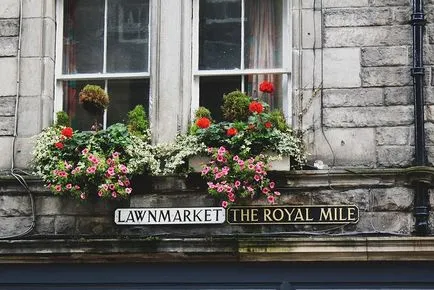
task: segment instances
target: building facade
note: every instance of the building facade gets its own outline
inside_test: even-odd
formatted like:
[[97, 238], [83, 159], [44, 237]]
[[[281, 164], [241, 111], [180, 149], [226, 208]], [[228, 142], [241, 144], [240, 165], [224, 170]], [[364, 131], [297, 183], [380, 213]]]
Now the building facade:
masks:
[[[434, 139], [432, 74], [434, 33], [432, 25], [434, 2], [413, 0], [182, 0], [81, 1], [77, 0], [1, 0], [0, 8], [0, 148], [3, 153], [0, 163], [0, 289], [71, 289], [99, 287], [110, 289], [304, 289], [379, 288], [434, 288], [434, 240], [431, 236], [433, 216], [430, 211]], [[65, 110], [71, 115], [74, 129], [86, 130], [89, 120], [77, 104], [77, 92], [87, 83], [99, 84], [109, 92], [113, 102], [99, 122], [104, 126], [124, 120], [126, 114], [135, 104], [144, 104], [149, 117], [153, 142], [167, 142], [188, 129], [193, 112], [200, 106], [219, 108], [222, 94], [237, 89], [256, 95], [255, 88], [262, 79], [271, 79], [276, 85], [276, 97], [271, 105], [282, 110], [289, 125], [302, 131], [309, 157], [309, 169], [272, 173], [282, 194], [278, 205], [301, 206], [337, 205], [358, 207], [358, 219], [356, 223], [326, 224], [175, 225], [121, 226], [114, 223], [116, 208], [212, 207], [216, 205], [198, 175], [145, 177], [128, 201], [85, 203], [52, 195], [29, 170], [34, 136], [53, 123], [56, 111]]]

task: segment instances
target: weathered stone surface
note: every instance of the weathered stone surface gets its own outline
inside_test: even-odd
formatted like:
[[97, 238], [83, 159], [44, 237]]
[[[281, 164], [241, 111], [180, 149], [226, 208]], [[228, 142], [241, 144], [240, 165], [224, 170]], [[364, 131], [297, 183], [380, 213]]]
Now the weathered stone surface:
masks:
[[18, 168], [22, 168], [24, 169], [29, 168], [32, 157], [31, 153], [33, 150], [34, 146], [35, 138], [30, 137], [28, 138], [22, 138], [20, 137], [16, 139], [15, 146], [15, 166]]
[[[31, 137], [41, 132], [41, 126], [40, 122], [41, 114], [41, 100], [39, 96], [33, 97], [21, 97], [19, 101], [18, 112], [18, 116], [27, 116], [24, 118], [19, 117], [18, 122], [18, 134], [22, 137]], [[33, 122], [29, 122], [30, 119]]]
[[376, 129], [376, 140], [378, 145], [405, 145], [409, 144], [409, 139], [410, 128], [408, 127], [380, 127]]
[[324, 12], [324, 23], [325, 27], [335, 27], [358, 26], [369, 26], [384, 25], [388, 25], [392, 24], [393, 20], [393, 11], [388, 8], [354, 8], [350, 9], [326, 9]]
[[312, 195], [312, 204], [321, 205], [352, 205], [356, 204], [359, 208], [359, 210], [363, 211], [367, 209], [369, 201], [369, 191], [366, 189], [355, 189], [353, 190], [342, 191], [330, 190], [322, 191], [319, 193]]
[[303, 48], [321, 48], [321, 11], [319, 10], [303, 9], [301, 13], [302, 13], [302, 32], [301, 39]]
[[30, 227], [31, 226], [32, 218], [30, 217], [0, 217], [0, 238], [17, 235], [22, 234], [27, 231]]
[[39, 214], [48, 215], [52, 215], [65, 214], [62, 210], [62, 198], [53, 196], [37, 196], [35, 202], [36, 212]]
[[356, 227], [356, 231], [365, 232], [369, 232], [373, 233], [376, 232], [389, 233], [410, 234], [411, 230], [412, 222], [411, 224], [412, 218], [411, 213], [391, 212], [361, 212], [360, 215], [359, 221]]
[[38, 216], [36, 220], [36, 224], [35, 228], [34, 233], [40, 235], [52, 235], [55, 233], [54, 228], [54, 222], [55, 218], [51, 216]]
[[[300, 68], [302, 77], [301, 84], [298, 86], [306, 89], [315, 87], [316, 88], [320, 86], [322, 81], [321, 74], [321, 66], [322, 54], [320, 49], [304, 49], [302, 52], [302, 63], [297, 63], [298, 67]], [[301, 69], [300, 65], [304, 66]]]
[[372, 6], [405, 6], [409, 5], [409, 1], [407, 0], [369, 0], [369, 5]]
[[323, 89], [323, 103], [324, 107], [330, 107], [369, 106], [374, 106], [383, 105], [383, 88], [355, 88], [353, 89]]
[[405, 167], [411, 165], [414, 158], [414, 148], [409, 146], [379, 146], [377, 150], [378, 161], [378, 165], [382, 167]]
[[17, 59], [14, 57], [5, 57], [0, 59], [0, 77], [1, 81], [0, 92], [0, 96], [12, 96], [16, 95], [17, 91], [16, 87], [17, 67]]
[[326, 28], [324, 32], [324, 47], [351, 47], [374, 46], [390, 46], [411, 45], [411, 27], [407, 25], [408, 26], [390, 26], [368, 27], [352, 27], [330, 28]]
[[0, 97], [0, 116], [14, 116], [15, 110], [15, 97]]
[[382, 66], [405, 65], [409, 65], [409, 59], [408, 55], [409, 51], [409, 47], [405, 46], [400, 46], [396, 47], [377, 47], [361, 48], [361, 66]]
[[77, 218], [77, 230], [78, 234], [85, 235], [112, 235], [116, 233], [116, 230], [113, 225], [113, 216], [108, 216], [106, 217], [81, 217]]
[[22, 38], [22, 42], [21, 53], [23, 57], [37, 57], [42, 55], [43, 27], [42, 28], [43, 18], [31, 18], [29, 19], [24, 19], [23, 21]]
[[[13, 148], [13, 137], [2, 136], [1, 138], [0, 136], [0, 152], [12, 152]], [[12, 154], [4, 154], [0, 160], [0, 169], [10, 169], [12, 160]]]
[[17, 55], [18, 43], [18, 37], [0, 37], [0, 57], [11, 56], [15, 56]]
[[430, 122], [427, 122], [425, 125], [426, 145], [434, 145], [434, 124]]
[[0, 14], [0, 18], [15, 18], [19, 17], [19, 6], [20, 8], [19, 1], [17, 0], [3, 0], [1, 1]]
[[72, 216], [59, 216], [55, 218], [54, 225], [55, 234], [63, 234], [68, 235], [75, 234], [75, 230], [76, 226], [75, 224], [76, 218]]
[[29, 196], [17, 196], [7, 195], [4, 195], [0, 196], [0, 216], [11, 216], [30, 215], [31, 213], [31, 204]]
[[410, 212], [412, 209], [412, 207], [414, 196], [413, 190], [409, 188], [399, 187], [393, 187], [395, 188], [376, 189], [372, 189], [371, 193], [373, 197], [372, 210], [375, 211], [405, 211]]
[[163, 195], [158, 194], [140, 195], [133, 195], [131, 198], [131, 207], [172, 207], [175, 203], [177, 207], [193, 207], [199, 204], [205, 206], [216, 206], [216, 202], [210, 195], [206, 194], [201, 194], [181, 193], [177, 194]]
[[356, 48], [332, 48], [326, 49], [323, 50], [323, 84], [325, 88], [359, 87], [361, 83], [360, 76], [360, 49]]
[[410, 106], [392, 106], [388, 107], [356, 107], [334, 108], [324, 108], [324, 125], [328, 127], [359, 127], [382, 126], [389, 126], [408, 125], [413, 122], [413, 108]]
[[14, 129], [14, 117], [4, 117], [0, 116], [0, 136], [2, 136], [13, 135]]
[[19, 23], [18, 19], [0, 19], [0, 36], [16, 36], [18, 35], [19, 27]]
[[361, 74], [362, 86], [366, 87], [375, 86], [407, 86], [411, 84], [412, 80], [410, 71], [410, 67], [362, 67]]
[[44, 19], [43, 21], [44, 25], [43, 36], [43, 49], [44, 47], [43, 56], [48, 57], [54, 62], [55, 56], [55, 47], [56, 43], [55, 38], [56, 29], [54, 20], [50, 19]]
[[412, 104], [413, 87], [409, 86], [407, 87], [388, 87], [384, 88], [384, 95], [385, 105], [408, 105]]
[[405, 25], [410, 23], [412, 11], [412, 9], [409, 4], [408, 6], [396, 8], [394, 10], [394, 24], [397, 25]]
[[337, 7], [364, 7], [369, 6], [368, 4], [368, 0], [361, 0], [357, 1], [351, 0], [323, 0], [323, 6], [324, 8]]
[[41, 93], [42, 85], [43, 81], [42, 76], [42, 67], [43, 61], [39, 58], [21, 58], [21, 77], [20, 96], [39, 96]]
[[376, 164], [375, 143], [375, 134], [373, 128], [354, 128], [346, 129], [342, 128], [336, 129], [332, 128], [332, 129], [329, 128], [324, 130], [325, 137], [320, 130], [319, 130], [314, 133], [306, 135], [305, 141], [307, 144], [307, 149], [310, 155], [309, 158], [312, 162], [316, 160], [321, 160], [330, 166], [363, 166], [372, 167]]

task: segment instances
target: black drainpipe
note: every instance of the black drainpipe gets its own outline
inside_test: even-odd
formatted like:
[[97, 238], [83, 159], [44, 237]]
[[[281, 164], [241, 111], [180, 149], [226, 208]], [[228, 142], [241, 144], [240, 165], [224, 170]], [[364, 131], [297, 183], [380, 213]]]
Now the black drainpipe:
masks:
[[[423, 55], [423, 48], [424, 28], [425, 22], [424, 15], [423, 0], [413, 0], [413, 10], [411, 23], [413, 27], [413, 65], [412, 69], [413, 83], [414, 105], [415, 135], [415, 167], [427, 166], [427, 159], [425, 149], [424, 102], [423, 86], [424, 78]], [[414, 214], [416, 219], [415, 226], [415, 234], [421, 236], [429, 234], [428, 222], [430, 209], [428, 189], [430, 185], [422, 180], [415, 180], [414, 187], [415, 185]]]

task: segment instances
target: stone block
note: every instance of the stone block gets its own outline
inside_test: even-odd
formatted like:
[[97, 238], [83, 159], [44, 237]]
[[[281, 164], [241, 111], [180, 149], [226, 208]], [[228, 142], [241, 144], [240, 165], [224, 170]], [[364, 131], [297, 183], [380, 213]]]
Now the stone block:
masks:
[[14, 195], [2, 195], [0, 198], [0, 216], [4, 217], [7, 216], [29, 216], [32, 212], [30, 199], [28, 195], [24, 196]]
[[[19, 118], [18, 119], [18, 135], [21, 137], [30, 137], [37, 134], [42, 130], [40, 121], [41, 117], [41, 99], [38, 95], [37, 97], [19, 97], [18, 114]], [[31, 120], [31, 122], [28, 121]]]
[[0, 37], [3, 36], [17, 36], [19, 33], [19, 23], [18, 19], [0, 19]]
[[39, 58], [21, 58], [21, 77], [20, 96], [37, 96], [41, 95], [42, 83], [43, 83], [42, 68], [42, 60]]
[[44, 27], [43, 36], [43, 47], [44, 49], [43, 54], [44, 56], [50, 58], [54, 63], [55, 57], [55, 49], [56, 45], [55, 38], [56, 31], [55, 24], [54, 20], [50, 19], [44, 19], [43, 22]]
[[135, 194], [131, 197], [130, 206], [133, 207], [193, 207], [199, 204], [202, 206], [217, 206], [216, 202], [210, 195], [206, 193], [202, 194], [194, 193], [195, 194], [187, 193], [178, 193], [176, 194], [167, 194], [163, 195], [159, 194]]
[[76, 218], [73, 216], [56, 216], [54, 222], [54, 230], [56, 235], [73, 235], [75, 234], [76, 226]]
[[387, 6], [385, 7], [392, 6], [406, 6], [410, 5], [409, 0], [369, 0], [369, 5], [372, 6]]
[[434, 44], [425, 44], [423, 48], [424, 48], [424, 64], [427, 65], [433, 65], [434, 63]]
[[412, 216], [410, 213], [394, 212], [361, 212], [358, 224], [356, 226], [356, 231], [361, 232], [379, 233], [400, 234], [404, 234], [411, 235]]
[[13, 116], [11, 117], [6, 117], [0, 116], [0, 136], [9, 136], [13, 135], [14, 131], [15, 118]]
[[323, 83], [325, 88], [359, 87], [361, 83], [360, 76], [360, 49], [356, 48], [329, 48], [323, 50]]
[[383, 126], [389, 126], [410, 125], [413, 121], [413, 107], [409, 106], [392, 106], [388, 107], [356, 107], [334, 108], [324, 108], [324, 125], [328, 127], [360, 127]]
[[17, 235], [22, 234], [27, 231], [30, 227], [32, 222], [32, 218], [30, 217], [0, 217], [0, 237], [4, 237]]
[[361, 0], [357, 1], [351, 0], [323, 0], [323, 6], [324, 8], [339, 7], [364, 7], [369, 6], [368, 4], [368, 0]]
[[412, 209], [414, 194], [412, 189], [403, 187], [394, 187], [392, 188], [374, 189], [370, 190], [373, 197], [372, 202], [372, 211], [389, 211], [410, 212]]
[[381, 167], [406, 167], [411, 165], [414, 158], [414, 147], [406, 146], [378, 146], [377, 151], [378, 165]]
[[0, 10], [0, 18], [18, 18], [19, 16], [19, 9], [20, 5], [19, 0], [3, 0], [1, 1]]
[[393, 11], [388, 8], [355, 8], [345, 9], [339, 8], [341, 9], [328, 9], [324, 10], [324, 23], [325, 27], [341, 27], [364, 26], [381, 26], [388, 25], [392, 24], [393, 20]]
[[412, 79], [410, 69], [410, 67], [363, 67], [361, 70], [361, 78], [363, 87], [377, 86], [408, 86], [412, 84]]
[[18, 37], [0, 37], [0, 57], [11, 56], [15, 56], [17, 55], [18, 43]]
[[30, 164], [31, 164], [32, 156], [31, 152], [33, 151], [35, 139], [33, 138], [18, 138], [16, 139], [15, 148], [15, 167], [24, 169], [29, 168]]
[[384, 90], [384, 95], [385, 105], [411, 105], [412, 103], [413, 88], [410, 86], [406, 87], [386, 87]]
[[0, 59], [0, 77], [1, 81], [0, 92], [0, 96], [15, 96], [17, 92], [16, 86], [17, 70], [17, 59], [14, 57], [5, 57]]
[[312, 194], [312, 204], [317, 205], [357, 205], [362, 212], [367, 209], [369, 201], [369, 189], [355, 189], [353, 190], [342, 191], [328, 190], [324, 190], [317, 194]]
[[400, 26], [354, 27], [326, 28], [324, 30], [324, 47], [346, 47], [379, 46], [392, 46], [411, 45], [411, 28], [408, 24], [404, 26]]
[[426, 122], [428, 123], [425, 123], [425, 130], [426, 140], [426, 144], [431, 146], [434, 145], [434, 124], [430, 122]]
[[309, 9], [310, 10], [302, 10], [302, 48], [321, 48], [321, 11], [316, 11]]
[[15, 112], [15, 97], [0, 97], [0, 116], [14, 116]]
[[43, 10], [44, 8], [44, 4], [45, 0], [23, 0], [23, 17], [26, 18], [40, 18], [44, 16]]
[[393, 16], [393, 21], [395, 25], [405, 25], [410, 23], [411, 19], [412, 9], [410, 6], [411, 5], [408, 5], [404, 7], [398, 7], [393, 9], [394, 11]]
[[299, 63], [298, 66], [301, 71], [302, 75], [302, 82], [300, 86], [305, 89], [316, 87], [320, 86], [322, 81], [321, 76], [321, 63], [322, 55], [319, 49], [306, 49], [302, 51], [302, 68]]
[[321, 160], [326, 164], [330, 166], [360, 166], [373, 167], [376, 162], [375, 134], [373, 128], [354, 128], [350, 129], [324, 129], [324, 135], [320, 129], [310, 134], [306, 134], [307, 151], [310, 153], [309, 159], [313, 161], [317, 160]]
[[[12, 152], [13, 150], [13, 137], [0, 136], [0, 152]], [[2, 158], [0, 158], [0, 169], [10, 169], [12, 160], [12, 154], [3, 154]]]
[[113, 220], [113, 216], [108, 216], [106, 217], [81, 217], [77, 218], [77, 233], [81, 235], [113, 235], [117, 232]]
[[405, 65], [409, 65], [409, 47], [405, 46], [401, 46], [397, 47], [370, 47], [361, 49], [361, 66], [384, 66]]
[[52, 215], [67, 214], [62, 212], [62, 199], [58, 197], [52, 196], [37, 196], [35, 200], [36, 213], [37, 211], [38, 215], [41, 215], [48, 216]]
[[44, 10], [44, 16], [47, 18], [51, 18], [49, 19], [55, 20], [56, 2], [56, 0], [44, 0], [45, 5]]
[[51, 97], [47, 97], [43, 96], [41, 102], [42, 100], [42, 106], [41, 125], [41, 129], [45, 128], [53, 124], [53, 100]]
[[[29, 19], [23, 19], [22, 39], [22, 43], [21, 52], [22, 57], [40, 57], [42, 54], [42, 45], [43, 35], [42, 31], [43, 19], [41, 18], [31, 18]], [[41, 2], [40, 0], [37, 2]]]
[[406, 145], [409, 143], [410, 129], [409, 127], [380, 127], [376, 128], [376, 137], [377, 145]]
[[323, 89], [323, 103], [324, 107], [346, 107], [350, 106], [354, 107], [359, 106], [376, 106], [383, 105], [383, 89], [379, 88], [356, 88], [352, 89]]
[[35, 233], [39, 235], [53, 235], [55, 232], [54, 228], [54, 224], [55, 218], [51, 216], [38, 216], [36, 219]]

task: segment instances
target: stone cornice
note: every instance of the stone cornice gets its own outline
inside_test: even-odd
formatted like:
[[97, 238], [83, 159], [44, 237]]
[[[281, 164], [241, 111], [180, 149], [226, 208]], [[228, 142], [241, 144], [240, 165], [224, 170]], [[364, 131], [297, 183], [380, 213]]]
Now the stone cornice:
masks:
[[234, 238], [170, 238], [120, 239], [77, 239], [14, 240], [0, 241], [0, 263], [73, 263], [168, 262], [258, 262], [289, 261], [293, 262], [326, 261], [434, 261], [434, 237], [347, 237], [295, 238], [283, 238], [279, 237], [269, 238]]

